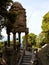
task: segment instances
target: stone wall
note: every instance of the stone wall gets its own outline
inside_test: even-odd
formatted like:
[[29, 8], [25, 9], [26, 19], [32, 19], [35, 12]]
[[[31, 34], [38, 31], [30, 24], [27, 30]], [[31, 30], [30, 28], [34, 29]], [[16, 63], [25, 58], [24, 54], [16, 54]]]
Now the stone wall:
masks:
[[38, 54], [39, 62], [43, 63], [41, 64], [44, 65], [49, 65], [49, 44], [46, 45], [41, 48], [41, 50], [39, 50]]

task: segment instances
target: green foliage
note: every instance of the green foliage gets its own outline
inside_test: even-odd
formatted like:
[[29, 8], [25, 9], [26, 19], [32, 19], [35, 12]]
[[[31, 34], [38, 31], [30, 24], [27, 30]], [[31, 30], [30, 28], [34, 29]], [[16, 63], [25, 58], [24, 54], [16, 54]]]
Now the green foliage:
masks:
[[13, 41], [10, 41], [10, 45], [13, 45]]
[[4, 42], [0, 42], [0, 49], [4, 46]]
[[42, 32], [36, 37], [36, 45], [37, 47], [41, 47], [45, 44], [47, 43], [46, 33]]
[[[26, 40], [25, 36], [26, 35], [22, 36], [22, 44], [24, 48], [26, 44]], [[28, 35], [27, 34], [27, 36], [28, 36]]]
[[8, 11], [7, 12], [8, 5], [9, 7], [11, 2], [12, 4], [12, 0], [0, 0], [0, 14], [3, 16], [7, 15]]
[[47, 12], [43, 17], [42, 24], [42, 28], [43, 32], [45, 32], [46, 33], [47, 43], [49, 43], [49, 12]]
[[42, 21], [42, 30], [45, 31], [49, 31], [49, 12], [45, 14]]
[[28, 34], [28, 43], [32, 43], [30, 44], [35, 45], [36, 42], [35, 41], [36, 35], [32, 33]]
[[10, 4], [11, 1], [12, 3], [12, 0], [0, 0], [0, 6], [5, 6], [5, 7]]
[[[36, 35], [32, 33], [31, 33], [27, 35], [28, 39], [28, 45], [35, 45], [37, 43], [35, 41]], [[23, 39], [22, 43], [25, 44], [26, 40], [25, 42], [25, 36], [23, 36], [22, 39]]]

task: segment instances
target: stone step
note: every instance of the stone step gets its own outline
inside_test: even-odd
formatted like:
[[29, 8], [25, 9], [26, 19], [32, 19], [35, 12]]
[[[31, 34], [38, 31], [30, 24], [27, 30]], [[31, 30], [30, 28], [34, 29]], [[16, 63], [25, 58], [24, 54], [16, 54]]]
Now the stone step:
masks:
[[25, 57], [22, 59], [31, 59], [31, 57]]
[[25, 56], [23, 57], [29, 58], [32, 56]]
[[31, 59], [31, 57], [25, 57], [23, 58], [27, 58]]
[[26, 58], [31, 58], [31, 56], [27, 55], [23, 56]]
[[22, 60], [30, 60], [30, 58], [25, 58]]
[[30, 58], [32, 57], [28, 57], [24, 56], [24, 58]]
[[30, 55], [24, 55], [27, 56], [32, 56]]
[[20, 64], [23, 65], [33, 65], [31, 64]]
[[30, 63], [32, 61], [28, 60], [22, 60], [22, 62]]
[[22, 61], [20, 65], [32, 65], [31, 60], [32, 56], [31, 58], [32, 55], [28, 52], [26, 51]]
[[22, 65], [26, 64], [24, 65], [30, 65], [32, 63], [29, 63], [23, 62]]

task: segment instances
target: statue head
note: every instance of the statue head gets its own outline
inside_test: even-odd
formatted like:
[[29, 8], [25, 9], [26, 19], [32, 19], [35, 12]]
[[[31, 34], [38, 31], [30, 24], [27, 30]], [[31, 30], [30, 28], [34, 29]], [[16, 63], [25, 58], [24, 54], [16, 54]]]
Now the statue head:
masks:
[[12, 8], [14, 8], [19, 9], [17, 8], [21, 9], [24, 7], [18, 2], [14, 2], [12, 6], [10, 7]]

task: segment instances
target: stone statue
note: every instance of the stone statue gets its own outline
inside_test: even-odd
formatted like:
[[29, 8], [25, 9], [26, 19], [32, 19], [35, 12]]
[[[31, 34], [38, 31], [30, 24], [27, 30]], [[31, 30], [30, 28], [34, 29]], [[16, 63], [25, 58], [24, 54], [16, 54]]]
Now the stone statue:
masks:
[[26, 14], [25, 10], [22, 5], [18, 2], [15, 2], [11, 7], [10, 12], [13, 16], [13, 19], [11, 19], [12, 26], [15, 28], [22, 27], [26, 27]]

